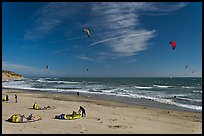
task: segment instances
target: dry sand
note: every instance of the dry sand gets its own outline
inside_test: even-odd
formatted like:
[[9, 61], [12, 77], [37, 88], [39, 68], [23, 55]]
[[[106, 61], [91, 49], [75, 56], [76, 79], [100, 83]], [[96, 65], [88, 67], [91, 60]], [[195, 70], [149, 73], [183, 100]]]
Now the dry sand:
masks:
[[[92, 99], [80, 96], [69, 95], [61, 94], [52, 94], [45, 92], [31, 92], [19, 90], [3, 89], [2, 92], [2, 99], [7, 93], [10, 98], [10, 102], [2, 102], [2, 133], [5, 134], [11, 133], [12, 134], [30, 134], [34, 133], [41, 134], [73, 134], [71, 133], [78, 134], [82, 133], [89, 134], [87, 133], [96, 134], [107, 134], [111, 133], [122, 134], [129, 134], [133, 133], [138, 134], [185, 134], [185, 133], [190, 134], [194, 133], [198, 134], [202, 134], [202, 113], [181, 111], [166, 110], [166, 109], [149, 108], [140, 106], [130, 105], [111, 101], [97, 100]], [[25, 123], [11, 123], [4, 121], [13, 115], [18, 113], [23, 114], [27, 116], [32, 113], [40, 115], [43, 119], [37, 122]], [[53, 119], [54, 116], [63, 113], [70, 114], [74, 111], [78, 111], [80, 105], [86, 109], [87, 116], [80, 119], [74, 120], [61, 120]], [[54, 106], [57, 108], [50, 110], [36, 110], [30, 109], [35, 102], [37, 102], [39, 106]], [[14, 103], [14, 96], [16, 93], [18, 96], [18, 103]]]

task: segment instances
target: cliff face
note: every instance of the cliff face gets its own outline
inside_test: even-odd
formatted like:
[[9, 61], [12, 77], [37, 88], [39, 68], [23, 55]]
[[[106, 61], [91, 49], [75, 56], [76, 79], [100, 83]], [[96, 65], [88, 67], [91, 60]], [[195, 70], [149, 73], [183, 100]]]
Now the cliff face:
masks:
[[23, 76], [19, 75], [14, 72], [5, 70], [2, 70], [2, 80], [11, 79], [25, 78]]

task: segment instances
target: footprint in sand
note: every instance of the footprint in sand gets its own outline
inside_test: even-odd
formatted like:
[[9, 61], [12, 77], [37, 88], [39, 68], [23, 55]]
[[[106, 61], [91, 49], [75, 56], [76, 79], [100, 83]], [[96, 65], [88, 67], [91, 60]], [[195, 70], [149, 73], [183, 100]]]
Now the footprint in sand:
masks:
[[85, 126], [81, 125], [80, 124], [81, 130], [80, 132], [87, 131], [87, 128]]
[[126, 128], [128, 127], [121, 125], [108, 125], [109, 128], [121, 128], [121, 127], [125, 129]]
[[119, 119], [110, 119], [110, 121], [117, 121]]

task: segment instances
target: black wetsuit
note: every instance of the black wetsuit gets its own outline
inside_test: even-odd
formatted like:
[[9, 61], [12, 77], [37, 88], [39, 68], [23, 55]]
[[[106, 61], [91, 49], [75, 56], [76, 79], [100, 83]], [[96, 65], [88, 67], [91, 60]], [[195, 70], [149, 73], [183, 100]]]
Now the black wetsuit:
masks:
[[86, 115], [85, 110], [81, 105], [79, 111], [79, 112], [82, 111], [82, 117], [85, 117]]
[[15, 98], [17, 104], [17, 95], [15, 95]]
[[6, 101], [9, 101], [8, 95], [6, 95]]

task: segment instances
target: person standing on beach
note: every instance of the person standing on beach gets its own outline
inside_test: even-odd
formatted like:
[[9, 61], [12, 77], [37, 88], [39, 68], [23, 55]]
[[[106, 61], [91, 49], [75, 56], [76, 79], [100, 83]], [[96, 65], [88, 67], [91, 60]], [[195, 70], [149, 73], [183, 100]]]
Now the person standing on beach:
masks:
[[85, 110], [81, 105], [80, 108], [78, 112], [78, 113], [82, 112], [82, 117], [85, 117], [86, 115]]
[[17, 104], [17, 95], [15, 93], [15, 101]]
[[10, 96], [6, 95], [6, 101], [9, 101], [9, 97]]
[[79, 92], [77, 92], [78, 97], [79, 96]]

